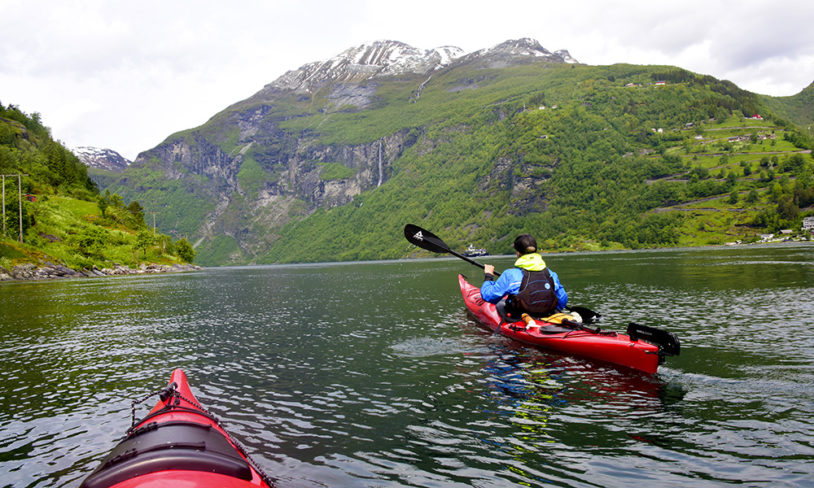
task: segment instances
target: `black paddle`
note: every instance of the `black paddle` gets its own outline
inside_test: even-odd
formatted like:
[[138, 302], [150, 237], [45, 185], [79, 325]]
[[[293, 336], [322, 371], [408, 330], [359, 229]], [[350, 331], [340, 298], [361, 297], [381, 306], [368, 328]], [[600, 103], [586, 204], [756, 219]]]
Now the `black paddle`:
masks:
[[[412, 224], [407, 224], [404, 229], [404, 233], [407, 240], [414, 245], [426, 250], [437, 253], [449, 253], [483, 269], [484, 265], [450, 249], [446, 243], [432, 232]], [[584, 323], [592, 323], [599, 320], [602, 315], [585, 307], [566, 307], [567, 310], [579, 313], [582, 318]], [[495, 276], [501, 275], [496, 270]]]
[[[659, 353], [661, 358], [666, 355], [678, 355], [680, 350], [680, 342], [676, 335], [665, 330], [652, 327], [643, 326], [630, 322], [627, 332], [632, 341], [643, 340], [659, 347]], [[437, 253], [449, 253], [474, 265], [484, 269], [485, 265], [454, 251], [441, 239], [430, 231], [412, 224], [407, 224], [404, 229], [404, 235], [409, 242], [423, 249]], [[585, 307], [575, 306], [564, 308], [569, 311], [578, 313], [582, 319], [582, 324], [563, 320], [562, 325], [597, 334], [601, 333], [599, 327], [594, 329], [584, 326], [601, 320], [601, 314]], [[495, 275], [499, 277], [499, 273], [495, 271]]]
[[[470, 263], [481, 268], [486, 266], [478, 262], [454, 251], [441, 239], [431, 232], [412, 224], [407, 224], [404, 229], [404, 234], [407, 240], [414, 245], [426, 250], [437, 253], [449, 253]], [[498, 271], [493, 274], [499, 276]]]

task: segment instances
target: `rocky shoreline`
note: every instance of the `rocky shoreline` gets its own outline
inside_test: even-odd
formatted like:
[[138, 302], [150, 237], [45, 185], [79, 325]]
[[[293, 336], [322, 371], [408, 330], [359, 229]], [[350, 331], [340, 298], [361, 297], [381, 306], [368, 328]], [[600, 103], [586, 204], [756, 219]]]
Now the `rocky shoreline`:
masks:
[[106, 276], [152, 274], [179, 272], [188, 272], [201, 270], [201, 267], [191, 264], [175, 264], [171, 265], [153, 264], [143, 264], [135, 269], [117, 264], [112, 268], [104, 268], [100, 269], [94, 266], [90, 269], [77, 270], [47, 262], [40, 266], [29, 263], [15, 266], [10, 270], [0, 267], [0, 281], [14, 281], [45, 280], [67, 278], [102, 277]]

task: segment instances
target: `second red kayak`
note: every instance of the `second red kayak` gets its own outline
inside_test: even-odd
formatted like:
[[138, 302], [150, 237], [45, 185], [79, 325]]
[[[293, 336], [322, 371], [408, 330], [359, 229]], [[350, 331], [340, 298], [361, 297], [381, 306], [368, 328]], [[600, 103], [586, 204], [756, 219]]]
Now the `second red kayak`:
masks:
[[527, 344], [565, 353], [620, 365], [650, 374], [656, 373], [658, 367], [667, 355], [678, 355], [680, 346], [678, 339], [675, 335], [661, 329], [631, 324], [627, 334], [590, 329], [586, 327], [550, 323], [538, 320], [529, 327], [524, 321], [514, 322], [503, 322], [494, 304], [485, 301], [481, 296], [479, 288], [469, 283], [463, 275], [459, 275], [459, 282], [464, 301], [470, 312], [484, 325], [495, 332]]

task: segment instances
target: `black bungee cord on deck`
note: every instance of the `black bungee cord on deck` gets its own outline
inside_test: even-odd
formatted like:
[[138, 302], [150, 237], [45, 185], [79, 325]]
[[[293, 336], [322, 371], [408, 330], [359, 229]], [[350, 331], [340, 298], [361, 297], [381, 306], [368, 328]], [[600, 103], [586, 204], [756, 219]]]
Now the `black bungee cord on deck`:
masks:
[[[151, 423], [135, 429], [136, 424], [143, 424], [149, 419], [171, 410], [183, 411], [200, 415], [212, 421], [222, 430], [226, 437], [245, 458], [266, 484], [273, 488], [276, 486], [272, 480], [252, 458], [241, 443], [234, 439], [230, 433], [223, 426], [221, 420], [198, 403], [187, 398], [180, 394], [177, 383], [173, 382], [168, 386], [152, 392], [142, 398], [131, 401], [131, 427], [126, 431], [125, 439], [137, 435], [142, 432], [157, 428], [157, 424]], [[162, 409], [147, 415], [136, 423], [135, 416], [136, 406], [157, 395], [165, 405]], [[180, 406], [181, 399], [196, 408], [184, 407]]]

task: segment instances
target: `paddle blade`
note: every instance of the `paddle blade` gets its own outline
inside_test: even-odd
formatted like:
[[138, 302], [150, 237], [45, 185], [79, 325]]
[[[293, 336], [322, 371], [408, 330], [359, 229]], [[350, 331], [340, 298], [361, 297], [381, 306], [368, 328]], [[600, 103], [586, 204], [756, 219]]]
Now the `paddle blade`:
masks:
[[407, 224], [404, 229], [404, 234], [407, 240], [412, 244], [432, 252], [441, 253], [450, 253], [450, 248], [441, 239], [429, 231], [412, 224]]
[[566, 307], [567, 310], [578, 313], [581, 317], [584, 323], [588, 324], [596, 322], [601, 319], [601, 314], [585, 307], [577, 306], [571, 307]]
[[680, 351], [680, 341], [676, 334], [667, 331], [663, 329], [641, 325], [630, 322], [627, 329], [627, 333], [634, 342], [639, 339], [652, 344], [658, 346], [661, 354], [666, 355], [679, 355]]
[[[450, 249], [445, 242], [429, 231], [426, 230], [412, 224], [406, 224], [404, 231], [405, 237], [412, 244], [432, 252], [441, 253], [448, 253], [483, 269], [484, 265]], [[494, 276], [499, 276], [499, 272], [494, 272]]]

